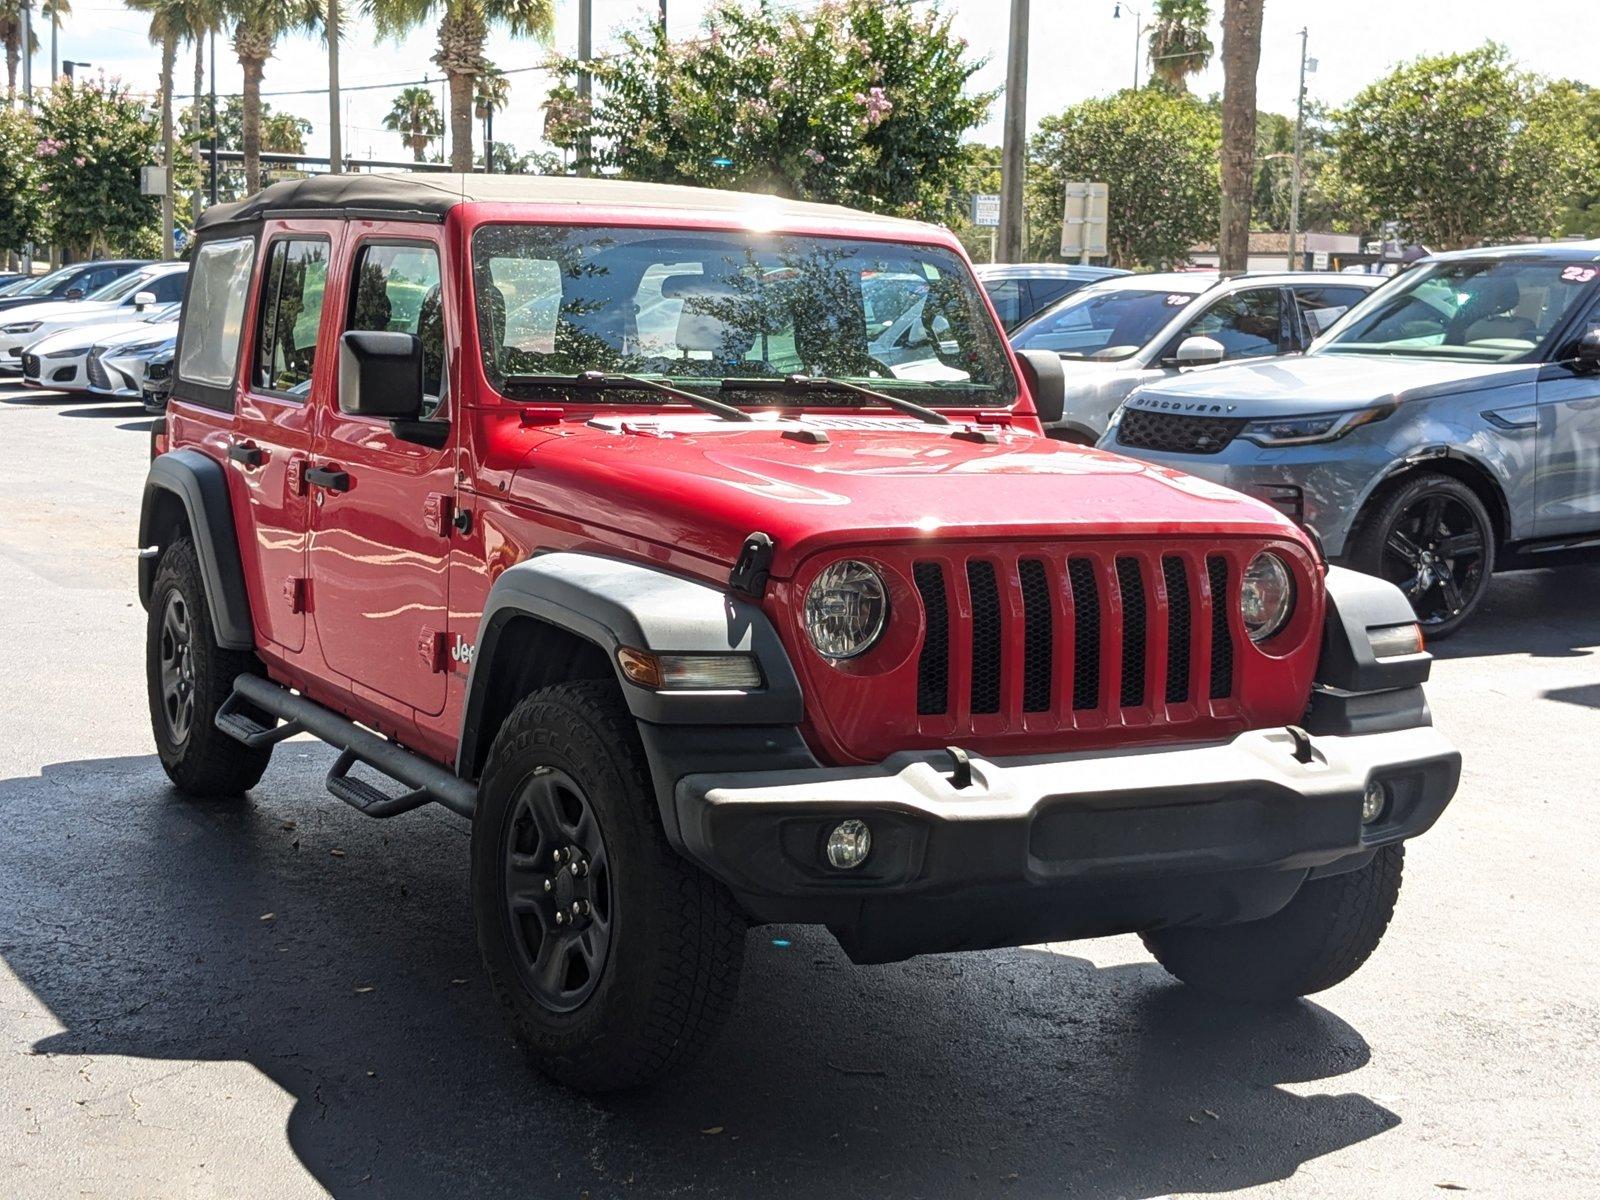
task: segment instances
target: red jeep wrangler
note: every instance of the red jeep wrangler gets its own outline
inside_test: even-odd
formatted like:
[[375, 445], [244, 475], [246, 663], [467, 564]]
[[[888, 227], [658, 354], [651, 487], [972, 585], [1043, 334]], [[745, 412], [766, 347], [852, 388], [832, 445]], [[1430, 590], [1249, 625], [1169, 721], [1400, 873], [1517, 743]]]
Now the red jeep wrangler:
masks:
[[340, 749], [326, 786], [364, 814], [386, 818], [437, 801], [472, 820], [472, 898], [487, 973], [517, 1036], [544, 1072], [585, 1090], [638, 1085], [704, 1049], [733, 1003], [747, 922], [823, 923], [857, 962], [1135, 931], [1178, 979], [1238, 998], [1290, 997], [1328, 987], [1352, 973], [1379, 942], [1400, 888], [1402, 842], [1432, 825], [1456, 789], [1460, 757], [1431, 726], [1421, 687], [1430, 665], [1407, 601], [1392, 585], [1327, 566], [1313, 540], [1267, 506], [1183, 475], [1040, 437], [1063, 398], [1058, 359], [1012, 354], [956, 240], [942, 229], [835, 208], [718, 192], [568, 178], [344, 176], [285, 183], [204, 216], [193, 256], [170, 410], [156, 437], [140, 525], [151, 717], [162, 763], [183, 792], [238, 793], [259, 781], [275, 742], [306, 731]]

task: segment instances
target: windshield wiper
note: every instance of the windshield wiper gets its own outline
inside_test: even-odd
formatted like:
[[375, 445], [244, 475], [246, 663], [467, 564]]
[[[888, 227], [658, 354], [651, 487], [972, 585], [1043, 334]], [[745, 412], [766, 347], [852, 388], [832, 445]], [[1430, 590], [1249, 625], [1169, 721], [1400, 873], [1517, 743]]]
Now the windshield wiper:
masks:
[[792, 374], [782, 378], [729, 378], [721, 381], [721, 386], [727, 391], [750, 390], [773, 390], [789, 392], [838, 391], [857, 396], [864, 400], [873, 401], [931, 424], [946, 425], [954, 424], [949, 417], [911, 401], [836, 378], [798, 374]]
[[575, 376], [522, 374], [507, 376], [502, 384], [509, 387], [578, 388], [599, 390], [614, 389], [638, 389], [652, 392], [685, 402], [726, 420], [748, 422], [754, 419], [750, 413], [731, 405], [642, 376], [598, 371], [584, 371]]

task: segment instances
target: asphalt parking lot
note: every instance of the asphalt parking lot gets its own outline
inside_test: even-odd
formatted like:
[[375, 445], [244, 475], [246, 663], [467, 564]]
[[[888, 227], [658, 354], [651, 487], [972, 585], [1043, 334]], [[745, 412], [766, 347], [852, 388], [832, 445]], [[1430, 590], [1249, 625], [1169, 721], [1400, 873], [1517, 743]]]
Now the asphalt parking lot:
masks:
[[1600, 1193], [1600, 946], [1590, 928], [1600, 901], [1600, 567], [1500, 577], [1476, 625], [1441, 647], [1431, 695], [1437, 722], [1467, 753], [1462, 791], [1435, 831], [1412, 846], [1399, 913], [1382, 948], [1355, 979], [1309, 1002], [1267, 1010], [1224, 1007], [1174, 986], [1131, 937], [854, 969], [824, 932], [752, 930], [739, 1011], [716, 1051], [689, 1074], [646, 1094], [593, 1102], [542, 1082], [515, 1057], [480, 973], [466, 890], [466, 825], [440, 810], [373, 822], [325, 796], [320, 783], [332, 752], [300, 740], [281, 747], [263, 784], [241, 803], [186, 802], [169, 789], [149, 745], [132, 551], [150, 424], [137, 405], [71, 401], [0, 384], [0, 1151], [0, 1196], [479, 1196], [1158, 1197], [1178, 1194], [1319, 1197], [1573, 1197]]

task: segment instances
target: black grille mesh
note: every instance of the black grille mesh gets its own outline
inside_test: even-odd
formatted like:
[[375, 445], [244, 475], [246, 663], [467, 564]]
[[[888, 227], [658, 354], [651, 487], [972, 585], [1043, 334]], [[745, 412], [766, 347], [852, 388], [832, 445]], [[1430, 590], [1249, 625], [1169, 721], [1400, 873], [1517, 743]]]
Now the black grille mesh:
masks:
[[1233, 650], [1228, 612], [1229, 599], [1227, 562], [1222, 556], [1214, 555], [1207, 558], [1207, 568], [1212, 598], [1210, 685], [1210, 699], [1223, 699], [1232, 694]]
[[1191, 612], [1187, 571], [1182, 558], [1168, 555], [1163, 558], [1162, 567], [1168, 607], [1168, 654], [1165, 698], [1168, 704], [1183, 703], [1189, 699], [1190, 656], [1192, 651], [1190, 626]]
[[1000, 710], [1002, 638], [1000, 606], [994, 566], [990, 561], [969, 560], [966, 569], [972, 612], [972, 654], [971, 711], [975, 714], [993, 714]]
[[92, 350], [87, 359], [86, 374], [91, 387], [103, 389], [110, 389], [112, 385], [109, 375], [98, 353]]
[[943, 570], [938, 563], [921, 562], [913, 566], [914, 582], [920, 594], [926, 621], [926, 633], [919, 657], [917, 708], [919, 715], [941, 714], [948, 711], [949, 649], [948, 609]]
[[1053, 617], [1049, 584], [1043, 562], [1037, 559], [1024, 559], [1019, 562], [1019, 580], [1023, 599], [1025, 623], [1023, 681], [1023, 708], [1025, 712], [1046, 712], [1052, 710], [1053, 654]]
[[1120, 445], [1166, 452], [1213, 454], [1223, 450], [1247, 423], [1246, 419], [1238, 418], [1186, 415], [1124, 407], [1119, 423], [1117, 441]]
[[1146, 672], [1147, 609], [1139, 560], [1120, 556], [1115, 563], [1123, 612], [1122, 665], [1120, 700], [1123, 707], [1135, 707], [1144, 703]]
[[1075, 710], [1091, 710], [1098, 707], [1100, 690], [1100, 605], [1093, 560], [1074, 556], [1068, 563], [1068, 574], [1074, 606], [1074, 659], [1073, 706]]

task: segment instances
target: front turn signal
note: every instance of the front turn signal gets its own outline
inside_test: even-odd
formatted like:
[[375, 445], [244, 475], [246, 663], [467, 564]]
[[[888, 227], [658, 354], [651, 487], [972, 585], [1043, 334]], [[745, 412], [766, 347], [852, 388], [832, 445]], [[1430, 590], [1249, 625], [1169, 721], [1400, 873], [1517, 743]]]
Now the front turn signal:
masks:
[[618, 663], [625, 678], [636, 685], [658, 691], [711, 691], [744, 690], [761, 687], [762, 678], [759, 666], [752, 655], [741, 653], [659, 653], [622, 646], [617, 652]]

